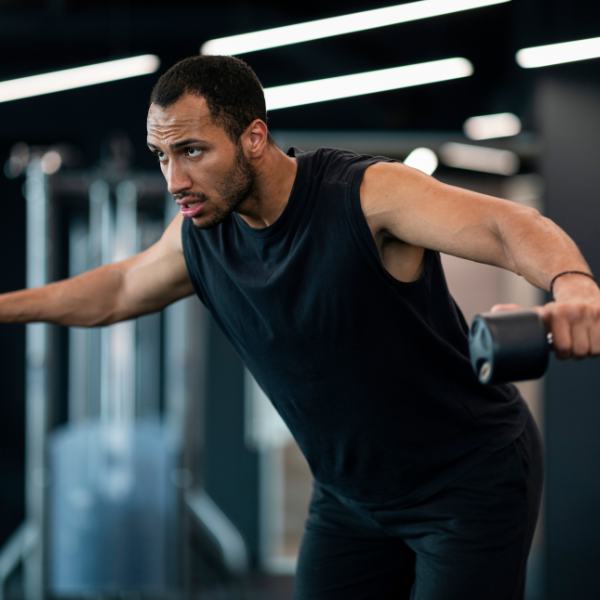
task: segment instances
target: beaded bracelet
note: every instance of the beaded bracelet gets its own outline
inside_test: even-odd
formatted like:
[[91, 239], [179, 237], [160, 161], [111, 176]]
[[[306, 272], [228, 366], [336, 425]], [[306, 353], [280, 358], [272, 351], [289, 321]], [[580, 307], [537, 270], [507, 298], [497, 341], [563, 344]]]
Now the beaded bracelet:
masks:
[[557, 278], [561, 277], [562, 275], [571, 274], [580, 274], [586, 276], [590, 278], [595, 282], [596, 282], [596, 280], [593, 275], [590, 274], [585, 272], [579, 271], [566, 271], [560, 273], [553, 277], [552, 281], [551, 279], [550, 290], [552, 297], [554, 297], [553, 291], [553, 287], [555, 282]]

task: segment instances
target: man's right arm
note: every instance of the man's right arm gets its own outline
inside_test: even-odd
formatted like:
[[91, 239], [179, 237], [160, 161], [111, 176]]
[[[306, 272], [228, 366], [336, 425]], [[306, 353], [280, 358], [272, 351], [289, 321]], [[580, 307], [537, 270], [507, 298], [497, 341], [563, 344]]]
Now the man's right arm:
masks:
[[189, 279], [183, 253], [181, 237], [182, 215], [178, 214], [167, 228], [159, 241], [145, 251], [121, 262], [105, 265], [72, 278], [49, 284], [43, 287], [18, 291], [0, 295], [0, 322], [13, 323], [48, 322], [68, 326], [92, 327], [111, 324], [161, 310], [170, 304], [193, 293], [193, 288]]

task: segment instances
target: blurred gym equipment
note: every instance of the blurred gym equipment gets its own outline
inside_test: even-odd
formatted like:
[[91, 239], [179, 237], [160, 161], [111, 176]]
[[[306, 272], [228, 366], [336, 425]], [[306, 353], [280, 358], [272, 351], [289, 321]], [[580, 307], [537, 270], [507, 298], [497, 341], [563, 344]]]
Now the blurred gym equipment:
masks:
[[[125, 592], [156, 595], [190, 591], [199, 572], [194, 565], [198, 552], [192, 548], [191, 539], [222, 578], [235, 582], [249, 572], [249, 554], [242, 535], [202, 487], [202, 367], [205, 315], [196, 299], [184, 299], [163, 312], [99, 329], [63, 328], [41, 323], [27, 325], [26, 468], [26, 520], [0, 552], [0, 600], [9, 577], [22, 562], [24, 596], [28, 600], [41, 600], [49, 596], [115, 595]], [[37, 287], [64, 276], [74, 276], [101, 265], [126, 258], [154, 244], [177, 209], [161, 174], [132, 170], [129, 166], [130, 143], [126, 137], [117, 134], [108, 141], [106, 155], [99, 167], [82, 172], [60, 168], [68, 163], [73, 150], [66, 147], [38, 148], [16, 145], [5, 171], [13, 176], [25, 175], [24, 192], [27, 204], [27, 287]], [[58, 357], [68, 337], [68, 365], [62, 365]], [[68, 254], [68, 273], [60, 273], [62, 253]]]

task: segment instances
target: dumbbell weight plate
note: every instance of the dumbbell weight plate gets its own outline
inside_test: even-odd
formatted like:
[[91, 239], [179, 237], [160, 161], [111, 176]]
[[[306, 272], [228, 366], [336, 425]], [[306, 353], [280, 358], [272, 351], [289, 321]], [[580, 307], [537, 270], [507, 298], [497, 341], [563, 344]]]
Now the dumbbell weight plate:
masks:
[[549, 346], [543, 323], [538, 314], [532, 310], [513, 310], [494, 313], [483, 313], [474, 318], [469, 336], [469, 343], [472, 366], [480, 382], [485, 384], [489, 384], [536, 379], [545, 373], [549, 360]]

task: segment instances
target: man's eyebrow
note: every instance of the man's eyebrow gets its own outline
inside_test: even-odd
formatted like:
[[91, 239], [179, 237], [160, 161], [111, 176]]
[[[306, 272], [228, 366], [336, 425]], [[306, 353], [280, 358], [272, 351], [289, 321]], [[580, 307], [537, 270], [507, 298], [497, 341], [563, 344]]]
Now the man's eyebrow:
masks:
[[[199, 139], [193, 138], [189, 138], [184, 140], [170, 144], [170, 149], [174, 149], [191, 144], [196, 143], [205, 143], [205, 141]], [[147, 145], [151, 150], [158, 150], [159, 148], [153, 144], [148, 142]]]

